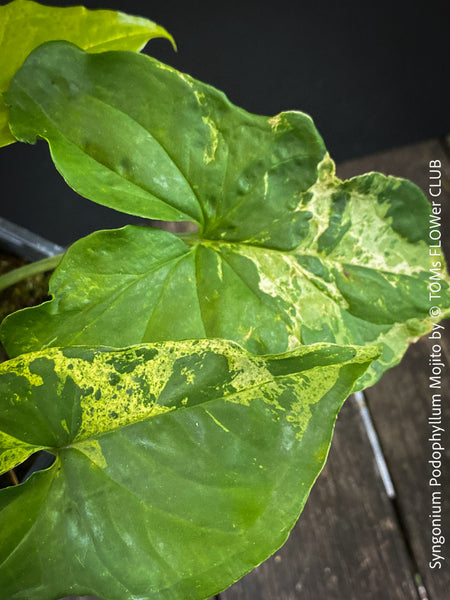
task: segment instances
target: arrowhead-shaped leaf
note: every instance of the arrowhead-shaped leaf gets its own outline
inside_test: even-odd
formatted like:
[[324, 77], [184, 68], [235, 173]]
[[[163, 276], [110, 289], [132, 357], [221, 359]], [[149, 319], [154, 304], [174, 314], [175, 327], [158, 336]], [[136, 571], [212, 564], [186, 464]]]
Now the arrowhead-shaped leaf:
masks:
[[0, 366], [0, 464], [4, 472], [35, 451], [44, 448], [57, 456], [54, 465], [20, 485], [0, 491], [0, 588], [5, 599], [48, 600], [69, 594], [97, 594], [105, 600], [201, 600], [225, 588], [276, 550], [286, 539], [326, 458], [337, 412], [355, 381], [377, 355], [377, 349], [323, 345], [302, 348], [278, 357], [255, 358], [236, 345], [217, 339], [137, 346], [121, 350], [82, 347], [50, 350], [21, 356]]
[[8, 122], [8, 113], [1, 94], [7, 91], [10, 81], [32, 50], [44, 42], [52, 40], [68, 40], [91, 52], [102, 52], [106, 50], [141, 50], [148, 40], [157, 37], [164, 37], [174, 43], [172, 37], [160, 26], [146, 19], [127, 15], [119, 12], [104, 10], [88, 10], [81, 6], [60, 8], [47, 6], [28, 0], [16, 0], [0, 7], [0, 38], [1, 42], [0, 65], [0, 147], [16, 141], [9, 131]]
[[[357, 385], [358, 389], [375, 382], [383, 371], [399, 361], [409, 343], [432, 328], [428, 286], [433, 258], [429, 254], [429, 205], [423, 193], [409, 181], [372, 173], [343, 182], [335, 176], [334, 167], [309, 116], [291, 111], [272, 118], [251, 115], [231, 104], [222, 93], [148, 57], [124, 53], [89, 55], [71, 45], [55, 42], [35, 50], [13, 81], [9, 96], [13, 131], [18, 138], [33, 143], [38, 136], [48, 139], [55, 164], [73, 188], [91, 199], [126, 212], [159, 219], [192, 220], [199, 224], [198, 234], [180, 239], [166, 232], [136, 228], [92, 235], [72, 246], [50, 284], [54, 300], [38, 308], [20, 312], [7, 319], [2, 328], [3, 341], [10, 355], [46, 347], [77, 343], [121, 346], [146, 341], [200, 337], [220, 337], [235, 340], [257, 354], [283, 352], [302, 343], [383, 344], [383, 355]], [[441, 279], [441, 316], [449, 315], [450, 299], [448, 279]]]
[[[290, 112], [273, 119], [250, 114], [232, 105], [222, 93], [146, 56], [120, 52], [90, 55], [68, 44], [55, 43], [42, 46], [30, 56], [11, 84], [7, 102], [11, 107], [11, 127], [18, 140], [34, 143], [38, 136], [49, 140], [54, 163], [71, 186], [81, 194], [97, 202], [128, 213], [156, 219], [195, 221], [218, 239], [225, 227], [228, 239], [253, 238], [268, 241], [268, 230], [276, 219], [278, 245], [294, 247], [305, 216], [301, 211], [293, 224], [291, 219], [304, 194], [316, 180], [318, 164], [325, 154], [323, 143], [310, 118], [301, 113]], [[260, 210], [265, 185], [264, 211]], [[240, 228], [233, 237], [232, 226]]]

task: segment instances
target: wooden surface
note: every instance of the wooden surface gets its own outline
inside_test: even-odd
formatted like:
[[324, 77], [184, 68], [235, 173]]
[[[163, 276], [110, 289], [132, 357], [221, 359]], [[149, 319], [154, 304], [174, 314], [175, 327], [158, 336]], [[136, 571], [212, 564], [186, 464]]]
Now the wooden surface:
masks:
[[[428, 483], [431, 476], [430, 459], [431, 450], [429, 417], [431, 413], [431, 395], [428, 362], [431, 342], [426, 337], [410, 348], [401, 364], [384, 375], [380, 382], [364, 392], [394, 487], [395, 498], [389, 497], [379, 474], [379, 470], [358, 405], [354, 399], [348, 400], [339, 416], [328, 461], [313, 490], [303, 513], [286, 544], [272, 557], [226, 591], [217, 596], [215, 600], [447, 600], [450, 596], [450, 488], [450, 391], [448, 381], [450, 350], [450, 321], [440, 342], [446, 367], [441, 393], [442, 398], [445, 457], [442, 497], [442, 529], [448, 541], [443, 547], [445, 559], [440, 570], [430, 569], [431, 551], [431, 489]], [[340, 165], [337, 175], [346, 178], [372, 170], [409, 178], [426, 191], [428, 186], [428, 164], [430, 160], [441, 160], [445, 167], [443, 175], [444, 247], [450, 257], [450, 154], [444, 141], [434, 140], [382, 153]]]
[[[424, 600], [447, 600], [450, 596], [450, 491], [449, 487], [450, 465], [450, 392], [448, 384], [448, 367], [442, 390], [445, 432], [442, 437], [447, 448], [443, 480], [446, 484], [443, 494], [443, 532], [448, 541], [443, 547], [445, 558], [441, 570], [430, 569], [431, 551], [431, 525], [429, 517], [431, 506], [430, 476], [430, 429], [429, 422], [431, 395], [428, 385], [430, 341], [425, 338], [410, 348], [401, 364], [384, 375], [380, 382], [365, 392], [371, 414], [394, 485], [395, 498], [389, 498], [380, 479], [372, 450], [356, 404], [350, 398], [339, 416], [328, 461], [313, 490], [304, 511], [285, 546], [271, 558], [219, 596], [221, 600]], [[450, 257], [450, 184], [448, 152], [444, 141], [433, 140], [427, 142], [378, 154], [339, 165], [336, 173], [343, 179], [369, 171], [377, 171], [410, 179], [426, 192], [428, 188], [429, 161], [438, 159], [446, 166], [443, 174], [444, 248]], [[450, 323], [447, 324], [442, 346], [447, 366], [450, 358]]]
[[[366, 396], [394, 482], [398, 513], [418, 572], [421, 576], [430, 600], [442, 600], [450, 598], [450, 554], [448, 550], [450, 543], [450, 394], [449, 384], [450, 334], [450, 321], [446, 322], [441, 342], [443, 361], [446, 365], [443, 376], [442, 394], [443, 422], [443, 445], [446, 449], [445, 471], [442, 480], [446, 487], [442, 491], [442, 519], [443, 533], [448, 541], [443, 550], [446, 559], [441, 570], [430, 569], [431, 547], [431, 525], [429, 517], [431, 510], [431, 494], [432, 488], [428, 484], [430, 477], [431, 444], [428, 440], [433, 432], [427, 419], [431, 414], [431, 396], [437, 391], [429, 388], [429, 359], [432, 343], [426, 336], [419, 342], [411, 347], [400, 365], [386, 374], [377, 385], [366, 390]], [[450, 167], [447, 144], [437, 141], [414, 145], [402, 151], [394, 151], [373, 157], [373, 170], [395, 169], [395, 174], [411, 179], [426, 192], [428, 185], [428, 165], [430, 160], [440, 160], [444, 166], [442, 182], [443, 192], [441, 196], [443, 212], [442, 230], [444, 251], [449, 261], [450, 255]], [[346, 177], [352, 174], [352, 165], [344, 165]]]
[[342, 407], [327, 464], [312, 492], [302, 515], [286, 544], [276, 555], [220, 596], [220, 600], [291, 600], [295, 599], [320, 600], [360, 600], [372, 598], [388, 600], [411, 600], [417, 597], [408, 557], [396, 520], [394, 511], [386, 495], [374, 461], [373, 455], [355, 402], [351, 400]]

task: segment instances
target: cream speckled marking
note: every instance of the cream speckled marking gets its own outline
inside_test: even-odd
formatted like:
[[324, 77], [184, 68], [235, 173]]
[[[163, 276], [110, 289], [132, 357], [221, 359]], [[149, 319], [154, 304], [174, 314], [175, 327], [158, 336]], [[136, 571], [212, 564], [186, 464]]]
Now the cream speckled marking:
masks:
[[194, 371], [187, 368], [188, 367], [183, 367], [181, 371], [181, 375], [183, 375], [186, 379], [186, 383], [189, 384], [193, 384], [195, 380], [195, 373]]
[[[237, 393], [224, 397], [226, 401], [247, 406], [255, 399], [253, 388], [258, 387], [259, 392], [258, 397], [272, 409], [275, 418], [283, 417], [296, 429], [296, 439], [301, 440], [312, 417], [311, 406], [320, 401], [327, 392], [331, 389], [338, 379], [342, 364], [337, 364], [324, 367], [313, 367], [293, 378], [291, 374], [276, 377], [265, 368], [259, 377], [254, 373], [247, 376], [245, 371], [233, 380], [232, 384]], [[376, 358], [377, 348], [370, 347], [365, 349], [359, 348], [358, 352], [350, 362], [362, 363]], [[291, 403], [289, 410], [280, 405], [279, 399], [280, 395], [285, 390], [289, 390], [292, 396], [297, 399]], [[297, 349], [296, 353], [297, 357], [310, 352], [310, 348], [304, 346]], [[237, 360], [234, 366], [238, 366]], [[318, 348], [322, 345], [318, 344]]]
[[217, 273], [220, 281], [222, 282], [223, 280], [223, 271], [222, 258], [220, 254], [221, 253], [215, 253], [215, 255], [217, 258]]
[[[329, 203], [331, 194], [335, 192], [340, 182], [335, 176], [335, 164], [327, 152], [322, 160], [318, 165], [317, 180], [308, 191], [313, 196], [306, 205], [307, 209], [312, 211], [314, 215], [314, 219], [310, 221], [310, 232], [301, 247], [310, 248], [313, 242], [318, 239], [323, 232], [329, 227]], [[305, 205], [300, 203], [296, 210], [305, 210]]]
[[[289, 307], [289, 312], [284, 315], [289, 317], [290, 323], [287, 327], [291, 345], [285, 349], [292, 349], [301, 342], [301, 325], [310, 321], [317, 324], [317, 307], [324, 304], [324, 312], [328, 319], [333, 319], [333, 329], [346, 337], [340, 343], [352, 343], [341, 317], [340, 311], [348, 308], [348, 303], [342, 296], [334, 281], [327, 282], [311, 273], [298, 264], [295, 255], [261, 248], [244, 244], [233, 244], [227, 243], [227, 247], [235, 248], [238, 254], [247, 258], [256, 266], [259, 278], [258, 286], [261, 291], [271, 297], [281, 299]], [[220, 252], [221, 242], [209, 242], [207, 245]], [[333, 267], [333, 263], [322, 260], [329, 270]]]
[[213, 120], [209, 117], [203, 116], [202, 121], [209, 127], [211, 138], [210, 142], [205, 149], [203, 157], [203, 163], [208, 164], [215, 159], [215, 155], [219, 144], [219, 133], [217, 128]]
[[[340, 262], [344, 260], [348, 263], [396, 274], [414, 275], [423, 271], [424, 256], [427, 256], [427, 248], [425, 243], [408, 244], [408, 253], [405, 252], [405, 241], [391, 229], [392, 217], [385, 217], [390, 207], [389, 203], [379, 205], [375, 197], [353, 192], [345, 209], [343, 217], [351, 222], [351, 227], [337, 246], [328, 256], [330, 260]], [[332, 194], [339, 190], [342, 181], [335, 176], [335, 165], [327, 153], [318, 166], [318, 179], [309, 191], [312, 195], [306, 207], [314, 213], [314, 221], [311, 233], [301, 246], [302, 253], [317, 254], [317, 242], [319, 238], [329, 226], [330, 207]], [[398, 187], [402, 184], [398, 181], [393, 184]], [[389, 179], [379, 175], [384, 180]], [[407, 253], [408, 260], [404, 259]]]
[[297, 393], [297, 401], [291, 405], [291, 414], [286, 416], [287, 421], [295, 427], [296, 431], [296, 438], [300, 441], [304, 434], [311, 419], [312, 415], [311, 406], [317, 403], [333, 387], [339, 376], [340, 366], [329, 366], [326, 370], [319, 368], [308, 370], [308, 379], [301, 381], [296, 385]]
[[194, 94], [199, 104], [202, 105], [206, 103], [207, 101], [205, 93], [194, 90]]
[[[82, 409], [81, 424], [72, 444], [82, 451], [100, 466], [104, 464], [100, 446], [91, 439], [105, 433], [136, 422], [164, 414], [177, 408], [158, 405], [158, 398], [172, 376], [174, 365], [178, 359], [193, 354], [201, 358], [208, 352], [223, 354], [227, 357], [231, 378], [231, 385], [238, 392], [243, 392], [241, 402], [246, 403], [246, 389], [262, 382], [274, 382], [273, 390], [267, 389], [268, 401], [276, 394], [276, 385], [272, 376], [265, 366], [264, 361], [251, 356], [242, 350], [239, 346], [216, 340], [203, 340], [201, 344], [194, 342], [174, 342], [132, 347], [125, 350], [106, 352], [93, 352], [93, 356], [88, 360], [83, 358], [64, 355], [63, 350], [55, 348], [33, 354], [32, 360], [41, 357], [50, 361], [58, 379], [58, 387], [61, 392], [68, 376], [77, 385], [81, 392], [80, 404]], [[114, 369], [114, 360], [128, 360], [135, 363], [132, 371], [124, 372]], [[186, 384], [195, 384], [195, 372], [185, 367], [180, 372], [186, 379]], [[157, 350], [157, 354], [149, 361], [144, 360], [139, 353], [143, 349]], [[68, 430], [67, 423], [63, 420], [60, 424], [64, 430]], [[23, 363], [22, 359], [15, 359], [15, 363]]]
[[27, 459], [30, 455], [39, 450], [44, 449], [44, 446], [35, 446], [14, 437], [0, 430], [0, 474], [1, 474], [13, 468]]
[[253, 387], [262, 381], [272, 380], [274, 378], [265, 366], [264, 361], [243, 353], [232, 346], [230, 351], [227, 354], [228, 366], [233, 378], [231, 384], [236, 391], [240, 392], [246, 388]]
[[[173, 410], [157, 404], [156, 400], [172, 374], [173, 362], [183, 353], [172, 348], [163, 348], [152, 362], [151, 371], [145, 362], [137, 362], [133, 371], [129, 373], [118, 373], [108, 362], [111, 358], [110, 353], [98, 353], [91, 363], [79, 358], [66, 359], [60, 351], [52, 357], [55, 362], [55, 371], [62, 382], [69, 375], [82, 391], [83, 397], [81, 401], [82, 411], [82, 423], [75, 439], [77, 441], [151, 417]], [[134, 347], [126, 351], [130, 360], [139, 360]], [[143, 383], [147, 384], [153, 400], [148, 396], [142, 387]], [[95, 395], [100, 390], [101, 398], [96, 400]], [[67, 364], [71, 364], [73, 368], [69, 372]], [[115, 378], [114, 384], [111, 383], [111, 377]]]
[[248, 341], [253, 333], [255, 329], [252, 325], [249, 330], [247, 332], [243, 338], [244, 341]]
[[[333, 195], [341, 189], [342, 183], [335, 175], [335, 165], [327, 153], [318, 167], [318, 179], [309, 191], [311, 197], [300, 202], [296, 210], [310, 210], [314, 216], [310, 223], [310, 230], [296, 251], [291, 253], [274, 252], [268, 248], [255, 248], [248, 244], [228, 244], [228, 248], [235, 246], [236, 252], [252, 261], [257, 268], [260, 290], [272, 298], [279, 298], [288, 304], [290, 325], [287, 325], [288, 341], [287, 349], [291, 349], [302, 341], [302, 326], [306, 325], [311, 330], [317, 329], [322, 314], [323, 321], [333, 333], [335, 341], [339, 343], [351, 343], [355, 341], [351, 330], [343, 324], [342, 311], [348, 311], [349, 307], [338, 286], [333, 272], [345, 275], [345, 264], [350, 264], [390, 274], [390, 286], [396, 287], [395, 275], [416, 276], [427, 271], [426, 259], [429, 260], [425, 242], [410, 244], [392, 229], [392, 217], [386, 217], [391, 205], [387, 202], [379, 203], [376, 195], [388, 180], [393, 188], [401, 186], [401, 181], [379, 175], [379, 182], [371, 183], [373, 194], [368, 196], [353, 189], [347, 201], [342, 218], [342, 223], [352, 223], [350, 228], [333, 249], [321, 255], [318, 251], [318, 240], [330, 225], [330, 208], [333, 201]], [[392, 331], [381, 335], [381, 341], [397, 353], [402, 354], [409, 340], [416, 337], [409, 335], [407, 328], [419, 325], [393, 324]], [[329, 282], [310, 272], [297, 263], [294, 255], [318, 257], [331, 276]], [[275, 130], [283, 121], [283, 113], [268, 120]], [[424, 333], [432, 326], [426, 317], [421, 328]], [[404, 339], [395, 341], [392, 335], [395, 330]], [[267, 193], [267, 179], [264, 175], [265, 193]], [[442, 280], [448, 284], [449, 278], [445, 274]], [[297, 280], [298, 286], [292, 285]]]
[[95, 464], [100, 468], [104, 470], [107, 466], [107, 463], [103, 455], [100, 443], [98, 440], [90, 439], [73, 444], [73, 448], [77, 449], [83, 453]]
[[269, 123], [272, 129], [272, 130], [276, 131], [281, 122], [282, 118], [282, 115], [280, 114], [268, 119], [268, 123]]
[[[311, 416], [310, 406], [320, 400], [338, 378], [341, 364], [324, 367], [311, 367], [306, 371], [275, 375], [270, 370], [266, 359], [254, 357], [236, 344], [217, 339], [140, 345], [121, 350], [102, 351], [94, 348], [66, 349], [52, 349], [28, 355], [28, 360], [46, 359], [59, 379], [64, 381], [69, 377], [80, 389], [81, 425], [73, 441], [67, 447], [83, 453], [93, 464], [102, 469], [107, 468], [107, 461], [103, 453], [100, 436], [122, 427], [161, 415], [178, 408], [189, 410], [188, 398], [184, 397], [177, 406], [168, 407], [158, 404], [158, 398], [171, 378], [178, 360], [193, 357], [196, 363], [211, 353], [225, 357], [228, 364], [223, 388], [217, 387], [216, 402], [227, 402], [248, 406], [255, 401], [266, 403], [276, 420], [283, 418], [292, 426], [298, 439], [303, 435]], [[29, 445], [0, 431], [0, 464], [5, 471], [26, 459], [33, 452], [47, 447]], [[358, 349], [353, 362], [363, 362], [375, 357], [374, 348]], [[231, 431], [214, 415], [213, 405], [203, 408], [212, 421], [226, 433]], [[186, 379], [186, 384], [195, 383], [195, 372], [184, 368], [179, 371]], [[310, 347], [299, 347], [292, 356], [300, 357], [312, 351]], [[282, 392], [289, 393], [291, 400], [285, 407], [279, 402]], [[67, 422], [61, 420], [62, 429], [68, 431]]]
[[287, 347], [288, 351], [293, 350], [301, 344], [301, 339], [295, 335], [291, 334], [288, 337], [288, 342]]
[[267, 198], [269, 184], [268, 181], [268, 172], [265, 172], [264, 175], [264, 198]]
[[26, 355], [21, 355], [12, 361], [8, 361], [0, 365], [0, 374], [3, 370], [6, 372], [15, 373], [16, 375], [25, 377], [29, 382], [31, 386], [37, 387], [43, 385], [43, 380], [41, 376], [30, 372], [29, 362]]
[[187, 75], [174, 69], [171, 70], [191, 88], [194, 88], [194, 81]]

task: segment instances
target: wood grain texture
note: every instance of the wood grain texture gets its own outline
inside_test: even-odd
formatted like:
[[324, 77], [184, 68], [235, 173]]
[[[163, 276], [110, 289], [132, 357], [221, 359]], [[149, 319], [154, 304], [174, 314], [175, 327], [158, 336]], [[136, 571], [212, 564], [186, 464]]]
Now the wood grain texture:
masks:
[[[429, 407], [428, 375], [424, 371], [427, 365], [429, 348], [425, 339], [410, 349], [401, 365], [386, 374], [378, 384], [366, 391], [370, 406], [397, 492], [396, 505], [389, 501], [379, 481], [372, 453], [355, 405], [348, 403], [340, 415], [328, 462], [313, 491], [304, 512], [285, 546], [273, 557], [220, 596], [222, 600], [323, 600], [346, 599], [365, 600], [418, 598], [412, 579], [418, 570], [425, 583], [428, 600], [443, 600], [448, 598], [449, 578], [447, 564], [440, 574], [429, 570], [430, 546], [430, 509], [427, 414]], [[343, 180], [373, 170], [410, 179], [426, 192], [429, 184], [429, 161], [439, 159], [444, 166], [442, 183], [445, 194], [450, 190], [450, 178], [447, 156], [438, 139], [339, 164], [336, 172]], [[450, 254], [450, 233], [443, 238], [444, 251]], [[449, 210], [446, 204], [444, 222], [449, 225]], [[443, 509], [449, 521], [450, 512], [446, 502]], [[447, 387], [443, 394], [448, 399]]]
[[[386, 496], [356, 404], [351, 399], [346, 403], [340, 415], [327, 464], [312, 492], [304, 512], [286, 544], [275, 555], [220, 596], [220, 600], [415, 600], [419, 598], [413, 577], [417, 571], [424, 581], [428, 600], [445, 600], [449, 597], [450, 579], [450, 556], [448, 550], [450, 542], [450, 492], [448, 488], [450, 468], [450, 391], [447, 378], [443, 383], [442, 393], [445, 430], [444, 439], [448, 447], [443, 480], [447, 483], [442, 495], [443, 531], [448, 541], [444, 548], [446, 559], [441, 570], [431, 570], [428, 564], [431, 557], [431, 528], [430, 521], [431, 495], [428, 483], [430, 476], [430, 452], [429, 433], [430, 397], [428, 363], [431, 342], [425, 338], [411, 347], [400, 366], [386, 373], [380, 382], [365, 392], [397, 494], [396, 508]], [[346, 178], [372, 170], [409, 178], [426, 192], [428, 185], [428, 161], [439, 159], [445, 166], [443, 173], [444, 249], [450, 257], [449, 207], [450, 169], [446, 153], [438, 140], [421, 143], [338, 165], [338, 176]], [[450, 326], [449, 322], [442, 344], [446, 365], [450, 359]], [[95, 600], [92, 596], [82, 600]]]
[[[436, 391], [429, 388], [429, 374], [428, 357], [430, 352], [431, 342], [425, 339], [411, 347], [400, 365], [387, 373], [377, 385], [366, 390], [366, 396], [390, 471], [396, 492], [399, 512], [419, 572], [427, 590], [429, 600], [445, 600], [449, 597], [450, 575], [448, 545], [443, 545], [442, 552], [446, 558], [441, 569], [431, 569], [429, 564], [432, 559], [431, 546], [431, 523], [432, 491], [439, 488], [430, 487], [431, 467], [429, 463], [432, 451], [431, 444], [432, 429], [428, 422], [431, 411], [431, 397]], [[450, 488], [449, 483], [450, 461], [450, 448], [448, 432], [450, 428], [450, 388], [447, 376], [442, 385], [442, 426], [446, 431], [442, 434], [443, 447], [447, 446], [444, 456], [441, 493], [442, 505], [442, 534], [450, 541]], [[448, 331], [445, 338], [441, 343], [447, 366], [450, 358], [450, 347]]]
[[[432, 342], [427, 336], [410, 348], [399, 366], [386, 373], [377, 385], [368, 389], [365, 393], [393, 480], [396, 491], [399, 514], [419, 572], [425, 585], [429, 600], [445, 600], [449, 597], [450, 581], [450, 558], [449, 554], [450, 534], [450, 389], [448, 376], [450, 367], [450, 322], [446, 321], [441, 341], [444, 368], [442, 391], [429, 388], [430, 367], [429, 362]], [[411, 179], [427, 193], [429, 181], [428, 165], [430, 160], [440, 160], [443, 164], [441, 201], [443, 210], [442, 232], [444, 253], [450, 258], [450, 166], [447, 155], [439, 141], [433, 140], [402, 149], [384, 153], [342, 165], [339, 173], [341, 177], [348, 177], [367, 167]], [[432, 558], [431, 523], [432, 491], [438, 489], [428, 486], [431, 475], [431, 442], [432, 428], [428, 422], [431, 413], [432, 393], [441, 392], [442, 402], [442, 444], [446, 449], [444, 456], [441, 494], [442, 532], [447, 541], [443, 548], [444, 559], [441, 569], [431, 569], [429, 563]]]
[[327, 464], [312, 492], [305, 508], [287, 543], [272, 557], [220, 596], [221, 600], [410, 600], [418, 598], [408, 557], [392, 506], [381, 482], [356, 403], [351, 398], [344, 406], [339, 416]]

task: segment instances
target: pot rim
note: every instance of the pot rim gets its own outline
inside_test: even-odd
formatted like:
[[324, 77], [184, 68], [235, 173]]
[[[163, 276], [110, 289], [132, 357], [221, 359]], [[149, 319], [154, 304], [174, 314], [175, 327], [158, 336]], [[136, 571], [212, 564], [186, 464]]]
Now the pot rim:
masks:
[[1, 217], [0, 218], [0, 244], [3, 250], [9, 252], [32, 262], [63, 253], [66, 250], [61, 246], [46, 239], [39, 235], [32, 232]]

